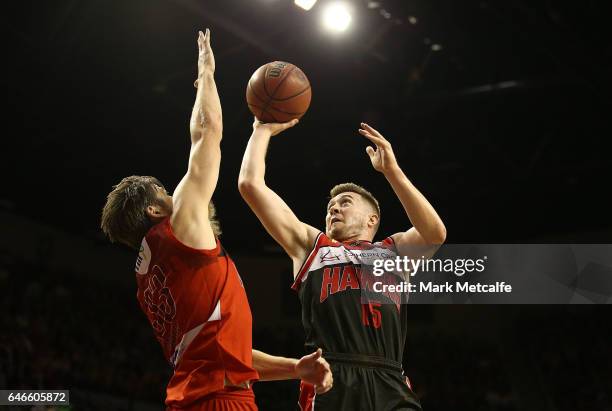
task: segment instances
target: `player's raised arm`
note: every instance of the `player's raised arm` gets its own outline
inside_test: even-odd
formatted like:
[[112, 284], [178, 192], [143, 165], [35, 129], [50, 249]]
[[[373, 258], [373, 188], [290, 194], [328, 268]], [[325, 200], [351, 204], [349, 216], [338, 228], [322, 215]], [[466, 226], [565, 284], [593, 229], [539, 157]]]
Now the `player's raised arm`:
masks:
[[212, 226], [209, 221], [209, 204], [217, 183], [221, 156], [220, 143], [222, 136], [222, 114], [220, 102], [214, 78], [215, 64], [214, 56], [210, 43], [210, 32], [207, 28], [206, 33], [199, 32], [198, 41], [198, 77], [195, 83], [197, 90], [196, 98], [190, 122], [191, 145], [188, 168], [187, 172], [175, 190], [173, 197], [173, 203], [174, 211], [171, 218], [171, 223], [174, 233], [180, 241], [191, 247], [201, 249], [212, 249], [217, 245]]
[[260, 123], [255, 119], [253, 126], [253, 132], [249, 141], [244, 155], [239, 177], [239, 190], [243, 198], [258, 217], [268, 232], [284, 249], [293, 260], [295, 271], [299, 268], [316, 237], [319, 231], [313, 227], [300, 221], [285, 202], [265, 184], [265, 157], [269, 142], [271, 137], [295, 125], [298, 120], [293, 120], [286, 123]]
[[376, 130], [365, 123], [361, 123], [360, 134], [374, 144], [376, 148], [369, 146], [365, 148], [374, 168], [385, 176], [402, 204], [409, 219], [413, 226], [408, 231], [399, 233], [392, 236], [398, 246], [416, 246], [439, 245], [446, 240], [446, 228], [434, 208], [410, 181], [398, 165], [390, 143]]

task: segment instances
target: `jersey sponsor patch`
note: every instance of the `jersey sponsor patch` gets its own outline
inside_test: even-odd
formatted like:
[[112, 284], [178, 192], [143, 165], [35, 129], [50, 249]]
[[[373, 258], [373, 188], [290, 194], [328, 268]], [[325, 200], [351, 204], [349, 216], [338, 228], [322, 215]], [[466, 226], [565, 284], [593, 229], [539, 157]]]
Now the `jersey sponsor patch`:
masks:
[[294, 290], [310, 276], [315, 273], [321, 273], [321, 286], [319, 298], [319, 302], [323, 303], [332, 295], [349, 290], [362, 290], [362, 300], [378, 303], [394, 304], [399, 311], [402, 300], [401, 294], [386, 291], [374, 292], [373, 285], [377, 283], [389, 285], [397, 285], [398, 278], [405, 279], [405, 272], [385, 272], [382, 276], [374, 274], [373, 269], [376, 261], [392, 260], [398, 256], [397, 252], [390, 238], [377, 243], [363, 242], [355, 242], [351, 244], [338, 243], [320, 234], [313, 250], [304, 264], [293, 286]]
[[348, 249], [343, 246], [323, 246], [318, 249], [316, 255], [302, 279], [302, 282], [306, 280], [309, 272], [315, 271], [325, 267], [340, 264], [352, 264], [370, 266], [374, 266], [374, 260], [381, 259], [391, 259], [396, 257], [396, 253], [388, 248], [380, 246], [376, 246], [370, 249]]
[[141, 244], [138, 256], [136, 261], [135, 270], [138, 274], [143, 275], [148, 272], [149, 266], [151, 259], [151, 251], [145, 237]]

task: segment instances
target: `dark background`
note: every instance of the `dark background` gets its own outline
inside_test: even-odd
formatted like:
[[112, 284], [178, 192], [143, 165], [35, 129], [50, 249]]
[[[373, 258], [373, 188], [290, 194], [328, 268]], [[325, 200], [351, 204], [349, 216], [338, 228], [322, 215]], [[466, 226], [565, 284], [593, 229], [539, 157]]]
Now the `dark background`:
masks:
[[[172, 189], [186, 171], [189, 142], [188, 122], [195, 94], [197, 29], [211, 28], [217, 68], [216, 78], [224, 112], [223, 161], [215, 197], [224, 233], [222, 241], [239, 263], [253, 305], [255, 344], [273, 353], [300, 356], [302, 339], [297, 298], [288, 291], [290, 264], [238, 195], [236, 177], [253, 122], [243, 97], [251, 72], [268, 61], [285, 60], [302, 67], [314, 87], [311, 107], [297, 127], [273, 139], [268, 158], [267, 181], [305, 222], [322, 228], [329, 188], [339, 182], [352, 181], [369, 188], [382, 204], [381, 236], [410, 226], [385, 177], [373, 170], [365, 152], [366, 141], [356, 133], [360, 121], [368, 121], [390, 140], [403, 170], [432, 203], [446, 224], [449, 243], [610, 242], [609, 161], [611, 37], [603, 2], [432, 0], [351, 1], [354, 22], [348, 32], [334, 36], [319, 27], [323, 0], [307, 13], [286, 0], [180, 0], [70, 1], [8, 3], [1, 17], [4, 48], [1, 83], [4, 97], [2, 159], [4, 186], [0, 196], [3, 230], [1, 283], [3, 294], [3, 385], [46, 388], [53, 386], [82, 389], [82, 409], [101, 408], [93, 393], [160, 404], [166, 377], [162, 356], [133, 298], [132, 253], [106, 243], [99, 231], [99, 214], [107, 193], [122, 177], [133, 174], [154, 175]], [[426, 409], [610, 409], [610, 400], [599, 387], [610, 374], [609, 364], [596, 360], [607, 337], [599, 327], [609, 313], [605, 307], [447, 307], [414, 307], [405, 366]], [[285, 409], [298, 395], [294, 383], [276, 383], [257, 389], [261, 409]], [[81, 264], [70, 246], [78, 243], [96, 262]], [[272, 278], [281, 285], [272, 291], [260, 286]], [[579, 374], [579, 382], [556, 386], [560, 374], [566, 383]], [[508, 336], [534, 334], [517, 342]], [[538, 382], [524, 383], [538, 373]]]

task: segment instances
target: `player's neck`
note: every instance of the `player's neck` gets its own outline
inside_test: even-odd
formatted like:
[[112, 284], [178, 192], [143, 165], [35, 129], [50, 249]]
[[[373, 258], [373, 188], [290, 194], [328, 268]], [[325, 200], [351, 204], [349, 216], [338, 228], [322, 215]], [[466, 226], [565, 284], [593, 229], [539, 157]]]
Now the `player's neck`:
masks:
[[364, 233], [361, 233], [353, 235], [340, 239], [334, 239], [337, 241], [345, 243], [361, 242], [362, 241], [368, 242], [372, 242], [372, 238], [371, 238]]

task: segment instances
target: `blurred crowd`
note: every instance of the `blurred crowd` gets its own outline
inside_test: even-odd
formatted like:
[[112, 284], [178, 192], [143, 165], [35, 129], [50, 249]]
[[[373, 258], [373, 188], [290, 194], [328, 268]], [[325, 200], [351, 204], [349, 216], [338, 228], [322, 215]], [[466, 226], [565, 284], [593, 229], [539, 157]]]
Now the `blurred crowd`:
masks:
[[530, 359], [537, 363], [544, 391], [548, 394], [554, 409], [561, 411], [581, 410], [612, 411], [612, 330], [608, 306], [566, 306], [562, 315], [544, 315], [526, 323], [529, 327], [528, 332], [533, 342], [529, 349]]
[[138, 308], [133, 290], [105, 284], [104, 279], [94, 279], [41, 269], [3, 257], [3, 263], [0, 267], [0, 288], [4, 297], [0, 300], [0, 322], [2, 329], [0, 336], [0, 387], [15, 389], [63, 389], [77, 387], [84, 390], [107, 393], [135, 399], [152, 399], [156, 401], [164, 396], [164, 387], [170, 372], [144, 317]]

